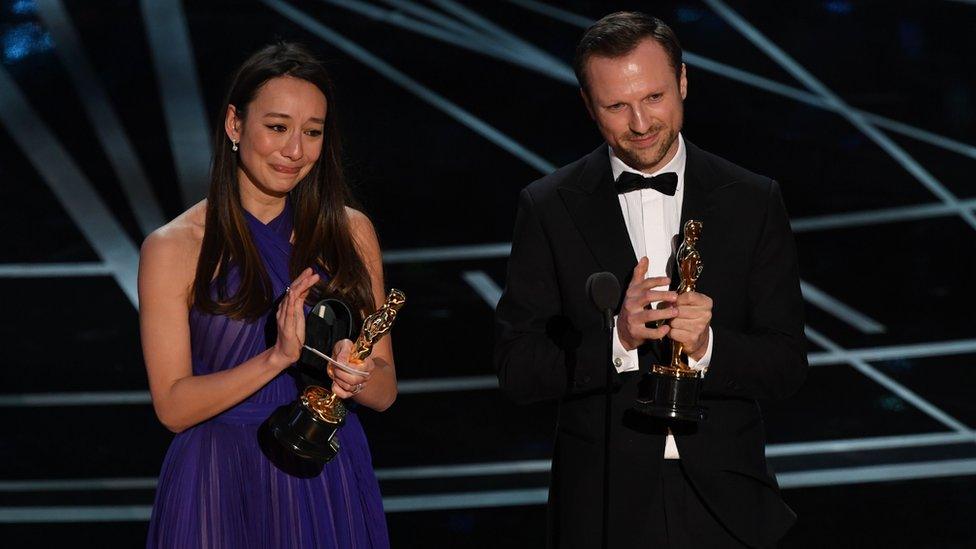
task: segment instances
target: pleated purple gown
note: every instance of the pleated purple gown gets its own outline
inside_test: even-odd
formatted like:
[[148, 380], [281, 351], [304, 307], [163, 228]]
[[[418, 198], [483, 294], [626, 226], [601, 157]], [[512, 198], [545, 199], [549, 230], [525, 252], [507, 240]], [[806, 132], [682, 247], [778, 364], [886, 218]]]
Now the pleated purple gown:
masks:
[[[322, 468], [290, 457], [268, 441], [263, 429], [259, 436], [259, 427], [277, 407], [292, 402], [298, 395], [297, 383], [284, 372], [240, 404], [175, 436], [163, 462], [149, 529], [147, 547], [181, 548], [186, 547], [230, 548], [296, 547], [319, 548], [388, 548], [389, 542], [382, 502], [365, 435], [353, 405], [339, 434], [341, 449], [336, 458]], [[268, 348], [275, 340], [265, 332], [267, 322], [275, 323], [273, 311], [266, 317], [250, 324], [193, 310], [189, 314], [194, 375], [204, 375], [234, 367]], [[291, 247], [289, 239], [293, 226], [291, 208], [286, 205], [283, 213], [266, 225], [246, 213], [251, 233], [272, 282], [274, 295], [281, 296], [289, 282], [288, 263]], [[231, 291], [238, 282], [235, 271], [230, 273], [229, 282]]]

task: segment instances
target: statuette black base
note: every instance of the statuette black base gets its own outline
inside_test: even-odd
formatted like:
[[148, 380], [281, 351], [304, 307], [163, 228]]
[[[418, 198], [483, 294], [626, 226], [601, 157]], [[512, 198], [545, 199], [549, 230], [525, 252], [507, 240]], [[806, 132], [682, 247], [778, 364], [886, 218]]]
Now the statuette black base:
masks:
[[[343, 425], [342, 416], [337, 416], [333, 422], [326, 421], [314, 411], [303, 403], [301, 397], [290, 404], [277, 409], [266, 421], [270, 434], [288, 451], [302, 458], [324, 463], [333, 459], [339, 450], [337, 431]], [[306, 344], [326, 354], [331, 354], [336, 341], [353, 337], [354, 321], [349, 307], [340, 300], [329, 298], [317, 302], [306, 316]], [[307, 388], [320, 387], [323, 392], [331, 385], [326, 373], [327, 361], [303, 348], [295, 373], [298, 377], [300, 393], [304, 393]]]
[[323, 463], [327, 463], [333, 459], [339, 451], [338, 430], [342, 423], [335, 424], [323, 421], [313, 412], [305, 407], [300, 399], [278, 409], [268, 420], [268, 426], [273, 436], [292, 453], [303, 458]]
[[680, 375], [652, 371], [644, 376], [640, 383], [637, 400], [633, 409], [637, 412], [650, 416], [665, 419], [672, 419], [695, 422], [705, 420], [707, 416], [707, 409], [698, 404], [698, 398], [701, 391], [702, 378], [696, 376]]

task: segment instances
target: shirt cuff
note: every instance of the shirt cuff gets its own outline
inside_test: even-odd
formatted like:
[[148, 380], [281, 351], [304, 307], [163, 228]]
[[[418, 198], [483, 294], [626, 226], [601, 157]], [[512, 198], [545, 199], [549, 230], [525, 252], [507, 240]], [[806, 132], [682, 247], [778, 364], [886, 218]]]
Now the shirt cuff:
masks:
[[690, 356], [688, 356], [688, 364], [690, 368], [701, 371], [707, 370], [711, 359], [714, 339], [711, 326], [709, 328], [708, 337], [708, 341], [705, 353], [700, 360], [697, 361]]
[[620, 340], [616, 326], [617, 316], [614, 317], [613, 344], [613, 364], [617, 372], [620, 373], [639, 370], [639, 362], [637, 349], [629, 351], [624, 348]]

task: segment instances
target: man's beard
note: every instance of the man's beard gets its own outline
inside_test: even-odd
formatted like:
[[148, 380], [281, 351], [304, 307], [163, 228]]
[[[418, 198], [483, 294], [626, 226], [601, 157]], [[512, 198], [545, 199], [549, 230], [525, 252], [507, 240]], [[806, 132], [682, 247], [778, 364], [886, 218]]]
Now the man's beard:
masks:
[[[666, 130], [656, 147], [652, 149], [639, 151], [634, 149], [624, 148], [618, 156], [630, 167], [646, 173], [656, 168], [660, 168], [659, 164], [665, 157], [678, 136], [678, 131], [671, 128], [662, 128], [652, 130], [657, 131]], [[619, 141], [626, 143], [628, 139], [623, 139]]]

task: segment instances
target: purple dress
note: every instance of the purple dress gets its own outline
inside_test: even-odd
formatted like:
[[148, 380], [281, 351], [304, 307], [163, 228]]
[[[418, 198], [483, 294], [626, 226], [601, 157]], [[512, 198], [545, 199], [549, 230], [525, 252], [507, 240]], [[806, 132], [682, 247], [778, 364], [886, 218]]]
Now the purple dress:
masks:
[[[277, 407], [291, 402], [299, 395], [295, 379], [285, 371], [241, 403], [176, 435], [164, 459], [148, 532], [147, 547], [181, 548], [186, 547], [237, 548], [282, 547], [349, 548], [388, 548], [389, 542], [382, 502], [364, 432], [353, 404], [338, 435], [342, 448], [335, 459], [323, 467], [293, 458], [267, 437], [266, 430], [258, 428]], [[189, 316], [193, 372], [197, 376], [230, 369], [269, 348], [275, 337], [266, 335], [266, 324], [275, 322], [273, 310], [263, 319], [248, 323], [211, 315], [192, 309]], [[291, 247], [289, 240], [293, 225], [290, 205], [286, 205], [283, 213], [266, 225], [246, 213], [250, 231], [268, 272], [275, 296], [281, 296], [289, 283], [288, 264]], [[239, 282], [235, 272], [229, 274], [230, 289]]]

